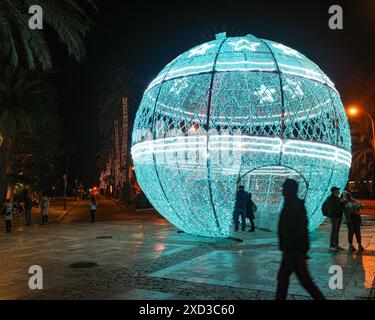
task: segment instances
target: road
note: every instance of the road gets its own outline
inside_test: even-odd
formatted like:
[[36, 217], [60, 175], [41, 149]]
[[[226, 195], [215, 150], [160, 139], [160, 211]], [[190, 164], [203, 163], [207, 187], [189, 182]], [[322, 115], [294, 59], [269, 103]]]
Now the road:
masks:
[[[126, 219], [126, 216], [124, 208], [116, 204], [115, 202], [104, 197], [98, 197], [98, 204], [96, 214], [96, 222], [123, 221]], [[62, 223], [73, 223], [88, 222], [91, 220], [90, 215], [89, 200], [80, 200], [77, 205], [68, 212], [64, 217]]]

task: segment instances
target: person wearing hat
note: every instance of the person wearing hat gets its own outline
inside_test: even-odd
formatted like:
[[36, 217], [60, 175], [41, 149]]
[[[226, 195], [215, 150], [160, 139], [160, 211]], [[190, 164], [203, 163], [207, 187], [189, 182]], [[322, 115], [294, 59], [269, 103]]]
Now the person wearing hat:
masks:
[[345, 250], [339, 244], [339, 233], [343, 218], [345, 203], [345, 201], [342, 197], [340, 200], [340, 189], [335, 186], [331, 188], [331, 195], [327, 198], [326, 202], [328, 203], [328, 217], [330, 218], [331, 222], [330, 248], [330, 250], [336, 252], [340, 250]]
[[233, 213], [233, 217], [235, 229], [235, 231], [238, 231], [239, 227], [239, 218], [241, 215], [242, 231], [245, 231], [246, 227], [246, 213], [248, 205], [249, 194], [244, 190], [244, 186], [240, 185], [237, 192], [236, 197], [235, 208]]

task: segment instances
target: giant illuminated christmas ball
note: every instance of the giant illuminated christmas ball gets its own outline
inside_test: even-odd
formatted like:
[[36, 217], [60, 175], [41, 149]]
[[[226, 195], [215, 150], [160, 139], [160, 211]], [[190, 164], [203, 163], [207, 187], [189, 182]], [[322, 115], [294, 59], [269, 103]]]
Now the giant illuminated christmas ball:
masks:
[[287, 177], [296, 179], [299, 183], [299, 196], [305, 199], [309, 222], [309, 229], [314, 230], [323, 220], [321, 206], [332, 186], [345, 187], [351, 162], [351, 142], [348, 122], [339, 94], [330, 80], [319, 67], [299, 52], [282, 44], [248, 35], [241, 37], [228, 37], [224, 33], [217, 35], [215, 40], [200, 45], [182, 54], [168, 64], [149, 85], [145, 92], [135, 120], [132, 141], [132, 155], [138, 180], [143, 191], [159, 213], [180, 229], [191, 234], [213, 237], [225, 237], [231, 233], [233, 226], [232, 218], [237, 187], [240, 183], [253, 194], [253, 198], [258, 207], [255, 221], [258, 226], [275, 231], [282, 202], [281, 186]]

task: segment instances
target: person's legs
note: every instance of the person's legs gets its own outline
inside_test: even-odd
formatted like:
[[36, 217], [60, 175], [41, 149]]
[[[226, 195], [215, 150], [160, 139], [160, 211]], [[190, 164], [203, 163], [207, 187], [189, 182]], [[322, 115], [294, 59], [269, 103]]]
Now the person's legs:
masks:
[[253, 219], [248, 219], [250, 220], [251, 228], [250, 230], [253, 231], [255, 230], [255, 226], [254, 221]]
[[333, 218], [329, 219], [331, 220], [331, 226], [330, 243], [330, 247], [334, 247], [335, 245], [334, 240], [335, 242], [335, 219]]
[[337, 218], [336, 225], [335, 240], [335, 245], [338, 246], [339, 246], [339, 234], [342, 221], [342, 218]]
[[95, 222], [95, 210], [91, 210], [90, 213], [91, 218], [91, 222]]
[[241, 210], [240, 214], [241, 214], [242, 230], [243, 231], [247, 230], [246, 229], [246, 212], [245, 210]]
[[6, 225], [6, 232], [9, 233], [11, 232], [11, 220], [7, 220], [5, 221]]
[[25, 225], [27, 226], [30, 224], [30, 220], [29, 222], [30, 218], [29, 211], [27, 208], [25, 211]]
[[28, 212], [28, 225], [31, 225], [32, 221], [32, 212], [31, 208]]
[[233, 214], [233, 218], [235, 229], [235, 231], [238, 231], [239, 225], [239, 211], [236, 209], [235, 209]]
[[352, 221], [348, 221], [347, 223], [348, 233], [348, 242], [351, 247], [353, 244], [354, 227], [353, 223]]
[[325, 298], [319, 289], [314, 283], [309, 273], [306, 262], [306, 259], [302, 258], [299, 258], [295, 260], [294, 267], [296, 275], [300, 282], [307, 292], [311, 295], [313, 299], [318, 300], [325, 300]]
[[354, 224], [353, 229], [354, 227], [354, 234], [355, 234], [358, 245], [361, 246], [361, 221], [356, 222], [352, 223]]
[[290, 276], [292, 272], [292, 267], [288, 261], [288, 259], [283, 255], [282, 261], [280, 267], [277, 278], [278, 281], [277, 286], [277, 290], [275, 298], [277, 300], [284, 300], [288, 297], [287, 296], [288, 289]]

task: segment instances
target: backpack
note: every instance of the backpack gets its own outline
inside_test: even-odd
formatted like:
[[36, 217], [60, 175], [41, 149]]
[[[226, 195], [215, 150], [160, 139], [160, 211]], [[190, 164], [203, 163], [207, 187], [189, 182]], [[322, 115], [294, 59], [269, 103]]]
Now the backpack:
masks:
[[330, 217], [330, 207], [329, 198], [327, 198], [324, 202], [321, 209], [322, 210], [322, 214], [327, 217]]

